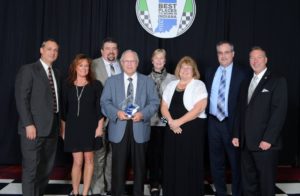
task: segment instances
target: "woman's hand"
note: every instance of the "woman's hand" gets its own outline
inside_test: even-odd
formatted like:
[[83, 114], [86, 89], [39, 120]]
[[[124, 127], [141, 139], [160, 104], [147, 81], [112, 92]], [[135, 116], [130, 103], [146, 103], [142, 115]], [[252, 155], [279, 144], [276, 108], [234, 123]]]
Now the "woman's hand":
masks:
[[103, 133], [104, 122], [104, 118], [102, 118], [98, 121], [98, 125], [95, 132], [95, 139], [97, 137], [101, 137], [102, 136], [104, 132]]
[[171, 130], [176, 134], [180, 134], [182, 133], [182, 129], [180, 128], [181, 124], [179, 120], [177, 119], [178, 120], [169, 119], [168, 122], [169, 125]]
[[97, 126], [99, 127], [96, 128], [95, 135], [95, 139], [97, 137], [101, 137], [103, 135], [103, 131], [102, 127]]

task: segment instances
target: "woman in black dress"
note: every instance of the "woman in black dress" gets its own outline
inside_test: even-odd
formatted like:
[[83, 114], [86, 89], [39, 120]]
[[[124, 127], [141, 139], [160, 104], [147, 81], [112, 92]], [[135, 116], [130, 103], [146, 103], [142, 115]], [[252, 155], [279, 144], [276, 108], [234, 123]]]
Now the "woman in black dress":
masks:
[[71, 193], [78, 196], [79, 192], [79, 187], [82, 174], [82, 167], [84, 164], [83, 175], [83, 195], [87, 195], [89, 190], [94, 166], [94, 151], [99, 149], [102, 146], [100, 145], [102, 132], [104, 119], [101, 113], [100, 102], [100, 98], [103, 87], [99, 81], [95, 80], [91, 71], [91, 59], [83, 54], [77, 54], [69, 69], [69, 76], [63, 87], [62, 114], [62, 135], [65, 141], [64, 148], [66, 152], [72, 152], [73, 159], [72, 174], [71, 172], [73, 192]]
[[183, 57], [176, 66], [175, 75], [180, 79], [175, 81], [170, 82], [164, 91], [162, 100], [161, 111], [163, 116], [167, 119], [169, 127], [165, 132], [164, 151], [164, 155], [163, 196], [198, 196], [203, 195], [203, 154], [204, 132], [204, 120], [206, 117], [205, 110], [207, 103], [207, 93], [206, 88], [203, 82], [199, 80], [200, 75], [195, 62], [191, 57]]

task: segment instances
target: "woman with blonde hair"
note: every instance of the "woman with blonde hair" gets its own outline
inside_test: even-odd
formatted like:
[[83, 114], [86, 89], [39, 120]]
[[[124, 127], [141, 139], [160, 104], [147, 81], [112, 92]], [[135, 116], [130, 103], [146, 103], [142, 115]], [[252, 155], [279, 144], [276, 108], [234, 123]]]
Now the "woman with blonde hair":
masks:
[[162, 115], [167, 119], [168, 124], [168, 128], [165, 132], [164, 151], [164, 165], [163, 196], [181, 196], [185, 195], [192, 196], [199, 196], [204, 194], [203, 187], [203, 164], [204, 124], [206, 116], [205, 111], [207, 103], [207, 93], [206, 88], [203, 82], [199, 80], [200, 76], [196, 63], [191, 57], [185, 56], [178, 63], [176, 67], [175, 74], [177, 76], [178, 80], [170, 82], [163, 93], [161, 108]]
[[[162, 169], [163, 141], [163, 137], [166, 125], [166, 123], [162, 122], [161, 118], [162, 116], [159, 110], [151, 119], [151, 134], [149, 143], [148, 147], [147, 158], [147, 162], [148, 162], [147, 166], [149, 170], [149, 176], [150, 192], [151, 196], [159, 196], [160, 190], [160, 186], [162, 182]], [[163, 49], [156, 49], [152, 55], [152, 63], [153, 65], [152, 72], [148, 75], [154, 80], [160, 100], [163, 92], [166, 87], [171, 81], [176, 80], [175, 76], [167, 72], [165, 67], [166, 61], [166, 51]]]

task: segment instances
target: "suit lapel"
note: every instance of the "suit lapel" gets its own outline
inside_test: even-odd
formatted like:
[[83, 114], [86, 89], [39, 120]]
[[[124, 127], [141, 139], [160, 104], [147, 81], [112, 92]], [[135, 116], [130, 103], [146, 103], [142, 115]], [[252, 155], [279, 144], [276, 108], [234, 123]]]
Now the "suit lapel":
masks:
[[49, 85], [49, 80], [46, 72], [44, 68], [43, 67], [43, 66], [40, 61], [38, 61], [35, 66], [36, 66], [36, 69], [41, 78], [41, 79], [45, 84]]
[[135, 102], [139, 105], [138, 101], [140, 100], [137, 100], [137, 97], [141, 97], [136, 95], [141, 95], [142, 93], [142, 91], [144, 84], [145, 81], [141, 79], [140, 75], [141, 74], [137, 73], [137, 85], [136, 92], [137, 90], [135, 98]]
[[[124, 99], [125, 100], [126, 95], [125, 95], [126, 93], [124, 81], [124, 74], [121, 74], [116, 76], [117, 77], [117, 82], [116, 86], [118, 87], [118, 86], [120, 87], [116, 89], [119, 89], [117, 93], [120, 98], [119, 102], [121, 103]], [[115, 76], [111, 76], [114, 77], [115, 77]]]
[[232, 91], [238, 87], [236, 87], [237, 83], [237, 77], [238, 75], [236, 66], [233, 65], [232, 69], [231, 78], [229, 85], [228, 103], [228, 111], [230, 111], [231, 104], [231, 100], [233, 100], [231, 96], [233, 96], [233, 92]]
[[[255, 99], [262, 90], [264, 85], [268, 80], [269, 78], [270, 72], [268, 69], [265, 74], [263, 76], [258, 84], [255, 89], [250, 100], [249, 104]], [[248, 87], [249, 90], [249, 87], [251, 80], [250, 81]], [[247, 96], [248, 94], [248, 89], [247, 91]]]
[[106, 80], [108, 77], [108, 75], [105, 64], [102, 58], [100, 58], [100, 64], [104, 65], [103, 66], [99, 66], [100, 75], [101, 74], [102, 74], [104, 79]]

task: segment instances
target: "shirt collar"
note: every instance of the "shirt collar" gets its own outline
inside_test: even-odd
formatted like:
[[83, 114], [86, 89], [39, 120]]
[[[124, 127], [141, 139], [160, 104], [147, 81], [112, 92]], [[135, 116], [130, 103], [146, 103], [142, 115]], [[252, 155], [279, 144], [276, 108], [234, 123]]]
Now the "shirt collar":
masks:
[[229, 65], [225, 67], [221, 65], [219, 65], [219, 67], [222, 71], [223, 70], [225, 69], [226, 71], [232, 69], [233, 65], [233, 63], [229, 64]]
[[106, 60], [102, 57], [102, 61], [103, 60], [105, 65], [115, 64], [117, 62], [115, 61], [111, 62]]
[[136, 71], [132, 76], [128, 76], [124, 71], [124, 79], [127, 81], [128, 78], [133, 78], [131, 79], [136, 80], [137, 76], [137, 75]]
[[253, 76], [258, 76], [256, 77], [260, 80], [263, 76], [267, 70], [267, 67], [257, 75], [254, 73]]

